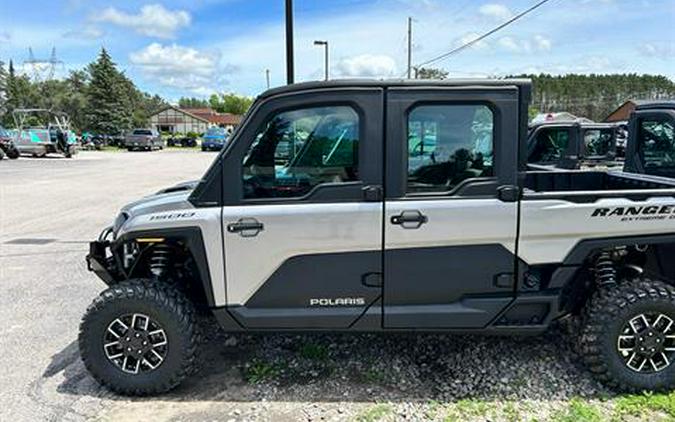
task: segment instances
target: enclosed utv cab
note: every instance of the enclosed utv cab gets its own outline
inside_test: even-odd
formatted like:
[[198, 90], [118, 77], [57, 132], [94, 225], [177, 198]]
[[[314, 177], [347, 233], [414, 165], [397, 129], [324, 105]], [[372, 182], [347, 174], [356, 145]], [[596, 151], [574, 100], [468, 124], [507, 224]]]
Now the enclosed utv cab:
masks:
[[675, 178], [675, 100], [655, 101], [638, 105], [630, 117], [629, 126], [629, 136], [626, 155], [625, 172], [637, 173], [670, 178]]
[[573, 169], [603, 167], [611, 168], [622, 164], [623, 152], [619, 149], [617, 139], [619, 131], [618, 125], [611, 123], [598, 123], [577, 120], [579, 121], [567, 121], [547, 122], [534, 125], [530, 128], [527, 143], [528, 164], [531, 169], [540, 170], [556, 168], [565, 169]]
[[[193, 372], [200, 320], [197, 310], [207, 311], [226, 331], [442, 331], [523, 334], [542, 333], [558, 318], [583, 315], [582, 351], [599, 380], [636, 390], [661, 390], [675, 385], [675, 264], [667, 260], [675, 246], [675, 180], [603, 171], [532, 171], [527, 169], [527, 121], [531, 87], [529, 80], [339, 81], [299, 84], [270, 90], [261, 95], [199, 183], [183, 183], [124, 206], [110, 227], [89, 245], [88, 265], [109, 287], [86, 313], [80, 331], [80, 353], [89, 372], [110, 388], [129, 395], [165, 392]], [[598, 367], [599, 361], [613, 363], [611, 368]], [[655, 336], [660, 342], [637, 340]]]

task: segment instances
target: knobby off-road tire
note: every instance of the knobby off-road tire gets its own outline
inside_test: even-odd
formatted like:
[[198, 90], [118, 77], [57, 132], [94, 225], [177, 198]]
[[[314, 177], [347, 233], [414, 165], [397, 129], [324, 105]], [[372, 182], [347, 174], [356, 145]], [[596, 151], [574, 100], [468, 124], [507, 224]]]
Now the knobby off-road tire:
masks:
[[[158, 394], [170, 390], [178, 385], [188, 376], [197, 371], [197, 352], [200, 342], [200, 329], [195, 309], [190, 301], [177, 288], [144, 280], [131, 280], [113, 286], [101, 293], [88, 308], [80, 325], [79, 342], [80, 353], [85, 367], [99, 383], [119, 394], [137, 396]], [[138, 334], [150, 343], [160, 344], [166, 340], [166, 344], [158, 346], [154, 353], [139, 342], [133, 344], [125, 343], [121, 350], [128, 351], [127, 344], [134, 352], [145, 353], [148, 358], [142, 365], [134, 367], [133, 355], [124, 370], [120, 366], [125, 357], [110, 359], [120, 351], [117, 345], [107, 348], [103, 346], [115, 341], [121, 333], [119, 340], [126, 341]], [[134, 331], [133, 317], [137, 320], [136, 327], [145, 325], [149, 333], [162, 329], [163, 333], [147, 336], [141, 331]], [[131, 326], [132, 330], [127, 330], [125, 335], [124, 326]], [[148, 317], [150, 323], [146, 324], [143, 317]], [[156, 357], [161, 355], [162, 360]]]
[[[675, 342], [672, 338], [675, 333], [675, 323], [668, 327], [669, 321], [675, 321], [675, 287], [661, 281], [642, 278], [624, 282], [615, 287], [599, 290], [587, 305], [580, 334], [579, 345], [582, 358], [589, 369], [598, 380], [613, 389], [627, 392], [654, 391], [670, 390], [675, 387], [675, 353], [671, 352]], [[665, 348], [670, 351], [665, 352], [669, 364], [665, 366], [665, 361], [660, 353], [654, 355], [655, 364], [661, 370], [656, 370], [649, 360], [644, 360], [640, 349], [651, 350], [653, 346]], [[647, 323], [656, 327], [650, 336]], [[638, 351], [632, 362], [633, 350]], [[654, 336], [659, 336], [661, 341], [657, 343]], [[643, 360], [646, 364], [638, 371]], [[637, 342], [643, 339], [651, 343]], [[635, 325], [636, 331], [631, 325], [631, 321]], [[667, 337], [665, 347], [663, 337]], [[621, 342], [618, 336], [623, 336]]]

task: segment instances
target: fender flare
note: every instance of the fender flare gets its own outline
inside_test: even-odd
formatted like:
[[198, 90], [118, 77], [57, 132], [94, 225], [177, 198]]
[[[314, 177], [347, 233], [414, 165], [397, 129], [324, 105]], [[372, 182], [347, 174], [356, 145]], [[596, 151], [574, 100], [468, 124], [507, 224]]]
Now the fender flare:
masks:
[[213, 293], [212, 283], [201, 228], [190, 226], [186, 227], [163, 229], [153, 229], [132, 231], [126, 232], [116, 239], [111, 246], [111, 250], [115, 250], [120, 245], [124, 243], [138, 238], [149, 237], [159, 237], [172, 240], [177, 240], [184, 244], [191, 253], [197, 267], [206, 299], [206, 302], [209, 307], [214, 307], [215, 303]]

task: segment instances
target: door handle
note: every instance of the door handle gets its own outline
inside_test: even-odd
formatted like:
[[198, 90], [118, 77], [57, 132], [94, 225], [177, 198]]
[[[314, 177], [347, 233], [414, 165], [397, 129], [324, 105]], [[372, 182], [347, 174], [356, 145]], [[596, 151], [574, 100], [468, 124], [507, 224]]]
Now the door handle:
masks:
[[419, 228], [423, 224], [428, 223], [428, 218], [419, 211], [417, 210], [407, 210], [396, 216], [392, 216], [390, 220], [392, 224], [397, 225], [401, 225], [405, 229], [415, 229]]
[[264, 230], [264, 225], [260, 222], [254, 218], [240, 218], [237, 222], [228, 224], [227, 227], [227, 231], [230, 233], [238, 233], [242, 237], [253, 237], [257, 236], [260, 232]]

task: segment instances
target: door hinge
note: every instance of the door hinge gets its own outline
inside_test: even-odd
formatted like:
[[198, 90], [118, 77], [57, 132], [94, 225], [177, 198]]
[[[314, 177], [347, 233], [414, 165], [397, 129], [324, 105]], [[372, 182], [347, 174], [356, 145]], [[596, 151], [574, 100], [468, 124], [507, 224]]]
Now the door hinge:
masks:
[[514, 287], [515, 278], [513, 273], [503, 273], [497, 274], [494, 278], [494, 283], [495, 287], [502, 288], [509, 288]]
[[382, 287], [382, 273], [378, 272], [367, 273], [363, 274], [361, 278], [362, 284], [368, 287]]
[[378, 185], [369, 185], [362, 188], [363, 196], [364, 200], [368, 202], [378, 202], [383, 200], [383, 190], [382, 186]]
[[504, 185], [497, 188], [497, 195], [498, 199], [504, 202], [516, 202], [520, 199], [521, 195], [521, 190], [518, 186], [512, 185]]

